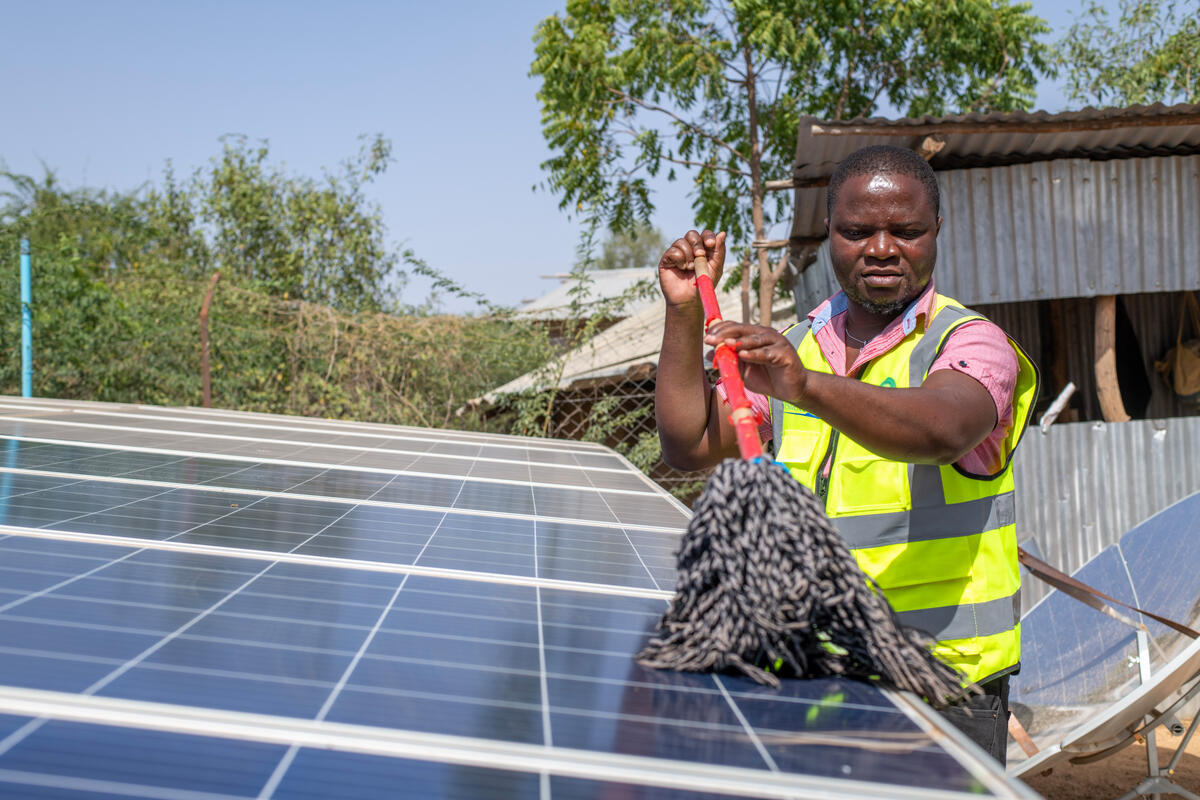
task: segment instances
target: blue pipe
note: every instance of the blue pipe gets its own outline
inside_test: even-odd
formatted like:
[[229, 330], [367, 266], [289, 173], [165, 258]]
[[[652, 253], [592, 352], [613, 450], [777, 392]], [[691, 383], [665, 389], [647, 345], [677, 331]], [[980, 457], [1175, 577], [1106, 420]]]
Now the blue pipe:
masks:
[[22, 397], [32, 397], [33, 365], [31, 295], [30, 245], [28, 238], [21, 238], [20, 243], [20, 294], [22, 321]]

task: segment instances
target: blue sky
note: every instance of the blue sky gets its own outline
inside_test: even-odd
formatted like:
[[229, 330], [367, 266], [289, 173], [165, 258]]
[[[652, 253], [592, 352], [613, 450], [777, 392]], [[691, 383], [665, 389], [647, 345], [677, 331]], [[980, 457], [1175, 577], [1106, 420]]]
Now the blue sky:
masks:
[[[392, 242], [406, 246], [451, 277], [507, 305], [537, 296], [555, 285], [538, 276], [568, 270], [574, 261], [579, 229], [558, 209], [556, 197], [530, 188], [543, 177], [538, 165], [548, 154], [541, 137], [536, 81], [528, 77], [535, 23], [565, 6], [563, 0], [505, 0], [501, 2], [233, 2], [229, 0], [134, 2], [40, 2], [6, 3], [0, 52], [0, 160], [10, 171], [39, 175], [44, 161], [68, 187], [87, 186], [127, 190], [159, 179], [168, 158], [185, 174], [219, 152], [219, 137], [232, 132], [269, 141], [273, 158], [297, 173], [316, 175], [357, 151], [359, 134], [381, 133], [393, 141], [395, 161], [370, 193], [381, 206]], [[672, 236], [691, 226], [690, 206], [682, 183], [661, 185], [655, 224]], [[1061, 34], [1079, 4], [1034, 0], [1034, 9]], [[1066, 105], [1059, 87], [1041, 86], [1038, 107], [1059, 111]], [[424, 288], [415, 282], [404, 293], [410, 303], [423, 299]]]

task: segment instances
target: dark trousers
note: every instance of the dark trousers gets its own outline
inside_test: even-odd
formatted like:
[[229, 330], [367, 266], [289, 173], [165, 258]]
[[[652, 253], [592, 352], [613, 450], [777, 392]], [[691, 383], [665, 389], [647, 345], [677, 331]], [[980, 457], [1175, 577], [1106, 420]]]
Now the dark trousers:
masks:
[[1003, 767], [1006, 763], [1009, 705], [1009, 676], [1005, 675], [980, 685], [983, 694], [970, 696], [963, 703], [939, 710], [943, 717], [997, 760]]

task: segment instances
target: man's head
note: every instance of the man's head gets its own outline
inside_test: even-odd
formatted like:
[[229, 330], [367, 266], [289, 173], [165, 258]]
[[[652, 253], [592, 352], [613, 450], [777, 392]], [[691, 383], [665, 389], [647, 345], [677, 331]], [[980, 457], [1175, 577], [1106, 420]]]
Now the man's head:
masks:
[[928, 285], [936, 259], [936, 238], [940, 223], [940, 197], [935, 175], [926, 162], [911, 150], [887, 146], [872, 146], [856, 151], [840, 163], [829, 182], [827, 226], [830, 238], [830, 251], [835, 273], [848, 298], [872, 314], [895, 316]]

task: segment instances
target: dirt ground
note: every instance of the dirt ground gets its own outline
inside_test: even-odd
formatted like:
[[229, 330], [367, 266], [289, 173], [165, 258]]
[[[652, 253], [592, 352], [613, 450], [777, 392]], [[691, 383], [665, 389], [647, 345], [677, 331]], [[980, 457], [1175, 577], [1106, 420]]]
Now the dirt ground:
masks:
[[[1114, 800], [1132, 789], [1146, 774], [1146, 747], [1135, 743], [1109, 758], [1093, 764], [1081, 765], [1066, 764], [1054, 767], [1050, 776], [1030, 776], [1025, 782], [1047, 800]], [[1200, 730], [1192, 738], [1171, 779], [1190, 792], [1200, 794]], [[1171, 736], [1160, 731], [1157, 736], [1159, 763], [1163, 765], [1168, 763], [1182, 738]]]

